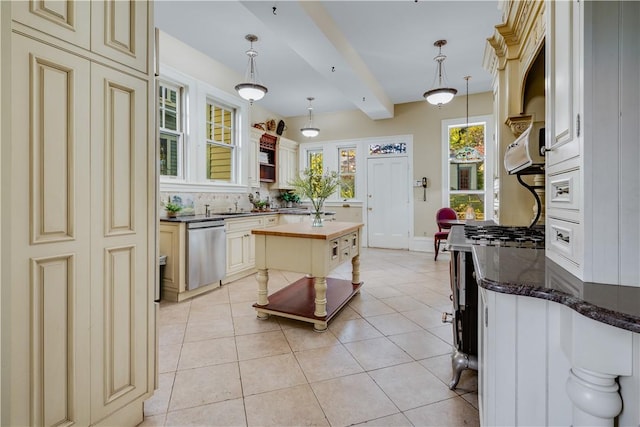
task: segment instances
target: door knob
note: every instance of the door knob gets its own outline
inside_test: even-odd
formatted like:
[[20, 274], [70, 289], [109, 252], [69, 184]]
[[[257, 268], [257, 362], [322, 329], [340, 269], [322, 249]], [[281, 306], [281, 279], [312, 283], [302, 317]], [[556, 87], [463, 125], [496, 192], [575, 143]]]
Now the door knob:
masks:
[[367, 209], [370, 211], [372, 211], [372, 208], [370, 207]]

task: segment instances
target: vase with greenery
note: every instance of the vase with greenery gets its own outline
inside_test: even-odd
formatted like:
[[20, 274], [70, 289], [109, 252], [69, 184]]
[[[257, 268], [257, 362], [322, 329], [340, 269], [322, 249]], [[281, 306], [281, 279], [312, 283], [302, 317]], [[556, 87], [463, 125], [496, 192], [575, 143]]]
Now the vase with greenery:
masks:
[[325, 201], [340, 185], [340, 178], [336, 171], [327, 171], [323, 173], [320, 169], [307, 168], [296, 178], [289, 183], [294, 187], [294, 193], [300, 197], [309, 199], [312, 205], [312, 211], [313, 219], [312, 226], [317, 227], [322, 226], [322, 208]]
[[176, 217], [177, 213], [182, 210], [182, 206], [179, 204], [169, 201], [163, 204], [168, 217]]

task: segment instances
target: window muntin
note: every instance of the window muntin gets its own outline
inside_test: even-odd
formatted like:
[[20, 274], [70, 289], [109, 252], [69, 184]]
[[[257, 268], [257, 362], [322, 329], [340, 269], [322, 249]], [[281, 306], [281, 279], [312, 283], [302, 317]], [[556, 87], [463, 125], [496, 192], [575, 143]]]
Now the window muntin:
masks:
[[340, 198], [345, 199], [350, 199], [355, 198], [356, 190], [356, 147], [347, 147], [345, 148], [338, 148], [338, 158], [339, 164], [338, 173], [341, 180], [340, 189]]
[[205, 120], [206, 134], [206, 178], [210, 180], [233, 182], [234, 168], [237, 144], [235, 131], [236, 113], [235, 109], [221, 104], [213, 100], [208, 99], [206, 106], [206, 116]]
[[160, 175], [166, 177], [177, 178], [182, 176], [182, 167], [184, 151], [183, 142], [184, 141], [182, 103], [183, 88], [162, 81], [159, 85], [158, 101], [159, 143]]
[[470, 205], [475, 213], [476, 219], [485, 219], [485, 174], [486, 158], [485, 154], [486, 126], [485, 122], [468, 125], [454, 125], [448, 127], [448, 144], [449, 196], [449, 206], [455, 210], [460, 218], [464, 218], [467, 209]]

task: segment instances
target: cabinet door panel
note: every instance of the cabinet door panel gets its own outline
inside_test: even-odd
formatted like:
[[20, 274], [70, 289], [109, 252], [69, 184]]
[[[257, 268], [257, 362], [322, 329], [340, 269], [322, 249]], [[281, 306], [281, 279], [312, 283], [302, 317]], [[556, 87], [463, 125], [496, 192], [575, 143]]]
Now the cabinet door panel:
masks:
[[148, 39], [149, 28], [148, 23], [149, 3], [145, 1], [127, 0], [92, 1], [91, 24], [91, 50], [143, 72], [147, 72]]
[[148, 208], [148, 192], [153, 188], [147, 180], [147, 149], [149, 142], [147, 120], [147, 82], [96, 64], [92, 64], [91, 87], [92, 96], [91, 125], [93, 130], [91, 144], [91, 169], [93, 178], [91, 192], [92, 240], [91, 287], [92, 350], [92, 421], [96, 422], [147, 392], [148, 334], [148, 315], [153, 299], [152, 267], [155, 263], [148, 252]]
[[12, 19], [31, 27], [83, 48], [89, 49], [91, 2], [87, 1], [60, 0], [54, 1], [47, 0], [43, 1], [33, 0], [12, 2]]
[[11, 92], [11, 148], [11, 225], [7, 239], [11, 241], [11, 278], [6, 285], [10, 287], [11, 346], [7, 349], [11, 357], [9, 405], [11, 409], [7, 425], [89, 425], [89, 305], [89, 268], [90, 238], [89, 215], [83, 214], [89, 201], [89, 141], [90, 130], [88, 117], [90, 65], [88, 61], [14, 33], [12, 37], [11, 60], [12, 73]]

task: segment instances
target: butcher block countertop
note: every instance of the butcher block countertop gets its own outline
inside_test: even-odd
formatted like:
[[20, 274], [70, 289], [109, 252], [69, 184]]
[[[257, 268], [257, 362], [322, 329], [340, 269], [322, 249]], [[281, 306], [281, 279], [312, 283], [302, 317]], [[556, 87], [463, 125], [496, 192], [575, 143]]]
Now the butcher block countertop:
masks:
[[362, 223], [329, 221], [323, 223], [322, 227], [312, 227], [310, 223], [297, 223], [285, 224], [262, 229], [253, 229], [252, 233], [258, 235], [262, 235], [304, 238], [326, 240], [331, 240], [339, 237], [347, 233], [358, 230], [359, 228], [364, 227]]

